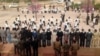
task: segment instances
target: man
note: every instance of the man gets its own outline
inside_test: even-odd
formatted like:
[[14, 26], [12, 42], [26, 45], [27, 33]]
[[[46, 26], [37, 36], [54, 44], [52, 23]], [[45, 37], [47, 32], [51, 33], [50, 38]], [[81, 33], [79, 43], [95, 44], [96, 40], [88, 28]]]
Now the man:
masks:
[[55, 21], [53, 21], [54, 19], [53, 15], [50, 19], [51, 25], [55, 25], [54, 24], [53, 22]]
[[91, 21], [93, 21], [94, 15], [93, 11], [91, 14]]
[[46, 36], [47, 34], [47, 45], [50, 46], [51, 44], [51, 37], [52, 33], [49, 28], [48, 30], [47, 28]]
[[73, 41], [73, 42], [71, 46], [71, 52], [72, 56], [77, 56], [77, 51], [79, 50], [79, 46], [77, 42], [74, 40]]
[[65, 13], [63, 11], [61, 15], [62, 21], [63, 23], [65, 18]]
[[70, 34], [69, 30], [65, 30], [64, 33], [64, 42], [68, 41], [66, 42], [69, 43], [69, 40]]
[[98, 13], [96, 16], [96, 24], [97, 26], [100, 20], [100, 17]]
[[5, 28], [8, 29], [9, 27], [8, 21], [5, 21]]
[[43, 28], [42, 37], [42, 46], [45, 47], [46, 47], [46, 40], [47, 38], [45, 30]]
[[6, 43], [6, 32], [3, 26], [0, 33], [1, 34], [1, 38], [3, 43]]
[[33, 56], [38, 56], [38, 40], [36, 39], [35, 38], [32, 42], [32, 44]]
[[70, 35], [69, 42], [71, 46], [73, 39], [75, 36], [74, 30], [72, 29], [70, 33]]
[[38, 34], [36, 29], [34, 29], [32, 33], [32, 37], [35, 39], [37, 39], [37, 36]]
[[86, 24], [89, 25], [89, 23], [90, 17], [88, 13], [86, 19]]
[[76, 29], [75, 35], [75, 39], [79, 45], [80, 35], [79, 29]]
[[80, 20], [78, 16], [75, 20], [75, 23], [74, 28], [77, 29], [79, 28]]
[[6, 32], [7, 43], [11, 43], [11, 39], [12, 40], [10, 28], [8, 28], [7, 27]]
[[32, 23], [32, 25], [35, 23], [36, 19], [33, 15], [33, 18], [31, 19]]
[[61, 56], [61, 46], [60, 42], [58, 38], [55, 39], [57, 40], [53, 43], [53, 47], [55, 52], [55, 56]]
[[28, 30], [27, 28], [26, 32], [27, 36], [26, 35], [26, 40], [25, 47], [26, 45], [25, 50], [26, 48], [25, 52], [26, 50], [26, 56], [31, 56], [31, 50], [32, 38], [32, 33], [29, 28]]
[[64, 56], [69, 56], [69, 51], [70, 47], [67, 40], [66, 42], [65, 40], [64, 46], [63, 44], [63, 48]]
[[88, 31], [86, 34], [86, 47], [90, 47], [91, 41], [93, 34], [89, 28]]
[[80, 46], [82, 47], [86, 46], [85, 45], [86, 33], [83, 28], [82, 31], [80, 33]]
[[44, 27], [45, 25], [45, 16], [43, 16], [42, 20]]
[[93, 27], [92, 25], [93, 29], [96, 24], [96, 20], [98, 19], [94, 18], [93, 21]]
[[59, 28], [57, 34], [56, 33], [58, 40], [59, 38], [60, 42], [60, 43], [62, 47], [62, 44], [63, 32], [62, 33], [61, 28]]

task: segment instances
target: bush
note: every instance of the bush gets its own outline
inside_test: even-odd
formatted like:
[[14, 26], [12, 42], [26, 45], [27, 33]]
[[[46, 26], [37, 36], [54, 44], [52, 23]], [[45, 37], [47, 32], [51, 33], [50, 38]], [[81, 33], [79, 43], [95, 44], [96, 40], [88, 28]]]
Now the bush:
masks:
[[31, 0], [24, 0], [24, 2], [27, 2], [25, 3], [30, 2], [31, 2]]
[[96, 4], [95, 3], [94, 7], [96, 10], [100, 9], [100, 3]]
[[72, 3], [71, 7], [74, 8], [80, 8], [81, 4], [78, 4]]
[[2, 2], [6, 2], [11, 3], [11, 2], [15, 3], [19, 3], [20, 0], [5, 0]]

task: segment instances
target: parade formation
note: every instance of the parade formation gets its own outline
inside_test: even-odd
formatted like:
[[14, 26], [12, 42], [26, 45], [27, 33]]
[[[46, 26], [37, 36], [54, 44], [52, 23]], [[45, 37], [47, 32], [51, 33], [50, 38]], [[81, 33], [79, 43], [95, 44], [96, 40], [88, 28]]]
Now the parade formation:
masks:
[[[100, 48], [100, 16], [99, 11], [92, 8], [92, 10], [87, 12], [87, 10], [85, 10], [82, 8], [74, 8], [70, 6], [65, 2], [65, 3], [55, 5], [57, 3], [51, 4], [42, 4], [44, 5], [38, 4], [37, 6], [35, 5], [30, 5], [26, 7], [20, 7], [16, 8], [15, 13], [16, 16], [12, 17], [14, 19], [9, 20], [5, 19], [7, 20], [3, 21], [3, 24], [0, 24], [0, 37], [1, 41], [3, 44], [12, 43], [14, 44], [14, 48], [15, 54], [17, 54], [23, 56], [38, 56], [38, 49], [39, 47], [43, 47], [52, 46], [53, 49], [54, 47], [55, 55], [56, 56], [62, 56], [62, 51], [60, 50], [63, 50], [63, 56], [68, 56], [70, 55], [69, 52], [71, 49], [71, 55], [73, 56], [77, 56], [77, 51], [81, 48]], [[3, 6], [3, 10], [5, 11], [7, 10], [5, 6]], [[0, 22], [2, 17], [1, 15]], [[10, 12], [13, 13], [15, 12]], [[61, 5], [63, 4], [63, 6]], [[2, 23], [1, 21], [0, 23]]]

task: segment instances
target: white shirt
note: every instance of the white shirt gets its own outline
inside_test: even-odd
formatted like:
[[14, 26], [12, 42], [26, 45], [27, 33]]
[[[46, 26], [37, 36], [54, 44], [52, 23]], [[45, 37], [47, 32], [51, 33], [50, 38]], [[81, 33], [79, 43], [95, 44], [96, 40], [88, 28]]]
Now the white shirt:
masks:
[[36, 21], [36, 18], [33, 18], [30, 20], [35, 21]]
[[25, 24], [22, 23], [22, 28], [25, 28]]
[[35, 25], [34, 24], [33, 29], [37, 29], [37, 26]]
[[53, 22], [53, 19], [55, 18], [50, 18], [50, 21]]
[[7, 24], [5, 24], [5, 27], [9, 27], [9, 25]]
[[15, 24], [13, 24], [12, 27], [15, 28], [16, 28]]
[[45, 18], [42, 18], [42, 22], [45, 21]]
[[94, 24], [96, 22], [96, 18], [94, 18], [93, 21]]
[[17, 17], [17, 21], [21, 20], [20, 19], [20, 17]]
[[46, 29], [50, 29], [50, 26], [48, 25], [47, 24]]

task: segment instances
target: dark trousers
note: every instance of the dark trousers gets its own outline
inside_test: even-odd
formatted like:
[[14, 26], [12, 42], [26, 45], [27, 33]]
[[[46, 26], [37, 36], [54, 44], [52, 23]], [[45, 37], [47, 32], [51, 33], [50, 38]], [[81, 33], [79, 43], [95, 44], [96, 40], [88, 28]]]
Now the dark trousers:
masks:
[[42, 40], [42, 46], [45, 47], [46, 47], [46, 39], [44, 40]]
[[69, 56], [69, 52], [64, 52], [63, 56]]
[[86, 20], [86, 24], [89, 25], [89, 20]]
[[51, 40], [47, 40], [47, 45], [50, 46], [51, 46]]
[[55, 56], [61, 56], [61, 51], [55, 50]]
[[83, 47], [84, 47], [85, 43], [85, 39], [80, 39], [80, 46]]
[[72, 51], [72, 56], [77, 56], [77, 51]]
[[61, 47], [62, 45], [62, 37], [58, 37], [58, 38], [60, 41]]
[[86, 40], [86, 47], [90, 47], [90, 44], [91, 40]]
[[38, 56], [38, 48], [36, 48], [32, 47], [33, 52], [33, 56]]
[[20, 49], [19, 51], [19, 46], [18, 45], [14, 45], [14, 53], [17, 54], [18, 53], [19, 55]]
[[26, 56], [31, 56], [31, 49], [29, 45], [27, 48], [26, 46]]
[[74, 38], [70, 38], [69, 41], [70, 46], [71, 46], [73, 39]]
[[41, 40], [39, 40], [38, 43], [39, 47], [41, 47]]

